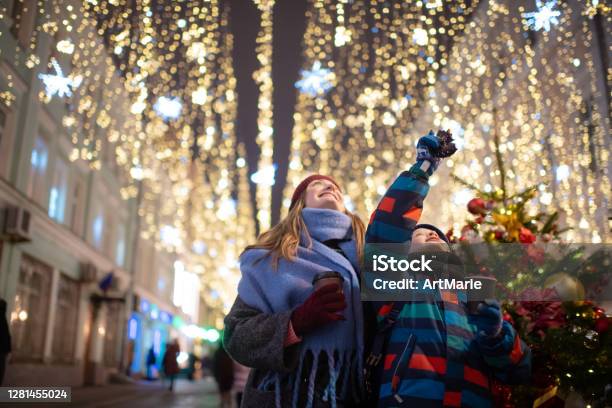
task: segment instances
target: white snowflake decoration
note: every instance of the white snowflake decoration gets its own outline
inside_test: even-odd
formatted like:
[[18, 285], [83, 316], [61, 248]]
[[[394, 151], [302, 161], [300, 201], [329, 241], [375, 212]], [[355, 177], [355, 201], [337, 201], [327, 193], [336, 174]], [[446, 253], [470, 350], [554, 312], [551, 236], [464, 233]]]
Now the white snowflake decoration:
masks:
[[321, 62], [317, 61], [313, 63], [311, 70], [301, 70], [301, 79], [294, 84], [302, 92], [316, 97], [319, 94], [323, 94], [333, 87], [332, 81], [335, 75], [329, 69], [321, 68]]
[[182, 105], [179, 98], [170, 98], [163, 96], [158, 99], [153, 108], [158, 115], [164, 119], [176, 119], [181, 115]]
[[79, 76], [73, 78], [64, 76], [63, 71], [56, 60], [52, 58], [51, 63], [55, 71], [56, 75], [48, 74], [39, 74], [39, 77], [43, 82], [45, 86], [45, 92], [50, 98], [57, 94], [57, 96], [62, 97], [66, 96], [71, 98], [72, 94], [72, 91], [80, 85], [83, 77]]
[[547, 1], [544, 5], [541, 0], [536, 0], [537, 11], [530, 12], [522, 14], [525, 24], [534, 31], [538, 31], [542, 29], [549, 32], [552, 24], [558, 24], [559, 22], [560, 11], [555, 9], [558, 0], [553, 0]]
[[252, 174], [250, 178], [253, 183], [268, 186], [273, 186], [275, 183], [275, 175], [277, 168], [277, 164], [273, 164], [263, 168]]

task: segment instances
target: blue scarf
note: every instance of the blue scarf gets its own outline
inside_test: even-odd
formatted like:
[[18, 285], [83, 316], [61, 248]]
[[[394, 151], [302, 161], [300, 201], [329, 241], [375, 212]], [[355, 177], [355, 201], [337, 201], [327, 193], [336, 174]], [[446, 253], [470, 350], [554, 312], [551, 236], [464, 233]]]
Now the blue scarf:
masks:
[[[307, 408], [312, 407], [316, 374], [319, 358], [327, 358], [330, 371], [330, 380], [325, 391], [324, 400], [329, 400], [332, 407], [335, 407], [336, 395], [336, 385], [340, 386], [341, 398], [345, 397], [349, 375], [345, 375], [343, 384], [336, 384], [340, 372], [349, 373], [352, 369], [360, 380], [362, 375], [363, 329], [363, 320], [359, 286], [358, 267], [359, 262], [350, 217], [341, 212], [327, 209], [304, 208], [301, 214], [308, 231], [302, 231], [300, 242], [295, 259], [292, 262], [280, 257], [277, 270], [272, 265], [272, 259], [266, 250], [256, 249], [246, 251], [241, 257], [240, 262], [242, 277], [238, 287], [238, 295], [247, 304], [269, 314], [288, 311], [302, 304], [313, 291], [312, 279], [320, 272], [332, 270], [341, 273], [344, 278], [344, 292], [348, 306], [343, 313], [347, 321], [334, 322], [305, 335], [302, 339], [298, 370], [289, 374], [270, 373], [259, 387], [265, 387], [274, 381], [276, 390], [276, 405], [280, 408], [280, 382], [290, 381], [294, 384], [293, 407], [297, 404], [299, 384], [299, 378], [306, 354], [311, 351], [314, 359], [309, 375]], [[343, 240], [338, 245], [346, 257], [325, 245], [324, 241], [333, 240]], [[338, 360], [334, 359], [337, 352]]]

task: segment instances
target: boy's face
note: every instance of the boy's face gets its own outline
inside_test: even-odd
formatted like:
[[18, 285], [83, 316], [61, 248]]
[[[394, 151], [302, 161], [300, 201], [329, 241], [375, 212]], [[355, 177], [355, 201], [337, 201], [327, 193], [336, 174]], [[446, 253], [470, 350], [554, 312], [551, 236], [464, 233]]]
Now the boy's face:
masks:
[[343, 195], [335, 184], [325, 179], [312, 181], [307, 187], [305, 193], [305, 207], [316, 208], [326, 208], [343, 212], [345, 209], [343, 201]]
[[427, 228], [418, 228], [413, 232], [411, 244], [410, 252], [446, 252], [450, 251], [448, 244], [439, 236], [437, 232]]

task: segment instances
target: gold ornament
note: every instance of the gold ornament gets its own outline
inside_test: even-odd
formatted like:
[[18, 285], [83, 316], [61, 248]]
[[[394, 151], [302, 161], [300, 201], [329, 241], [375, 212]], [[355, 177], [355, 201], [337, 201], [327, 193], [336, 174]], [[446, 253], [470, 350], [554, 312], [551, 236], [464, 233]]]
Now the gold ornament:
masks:
[[560, 272], [549, 276], [544, 283], [544, 288], [554, 288], [561, 299], [565, 301], [584, 299], [585, 292], [584, 287], [580, 281], [564, 272]]

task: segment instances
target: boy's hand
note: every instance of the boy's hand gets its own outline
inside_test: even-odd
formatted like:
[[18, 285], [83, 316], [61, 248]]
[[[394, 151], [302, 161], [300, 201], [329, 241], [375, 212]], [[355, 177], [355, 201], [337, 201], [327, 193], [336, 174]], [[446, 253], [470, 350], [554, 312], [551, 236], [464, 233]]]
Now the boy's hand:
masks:
[[503, 322], [501, 307], [498, 301], [493, 299], [488, 299], [479, 304], [476, 315], [469, 316], [476, 326], [479, 335], [491, 338], [499, 335], [501, 331]]
[[440, 130], [436, 136], [431, 130], [427, 135], [420, 138], [417, 144], [417, 160], [420, 161], [425, 160], [429, 161], [434, 169], [437, 168], [440, 162], [441, 158], [449, 157], [457, 151], [456, 146], [454, 145], [451, 133], [447, 131]]

